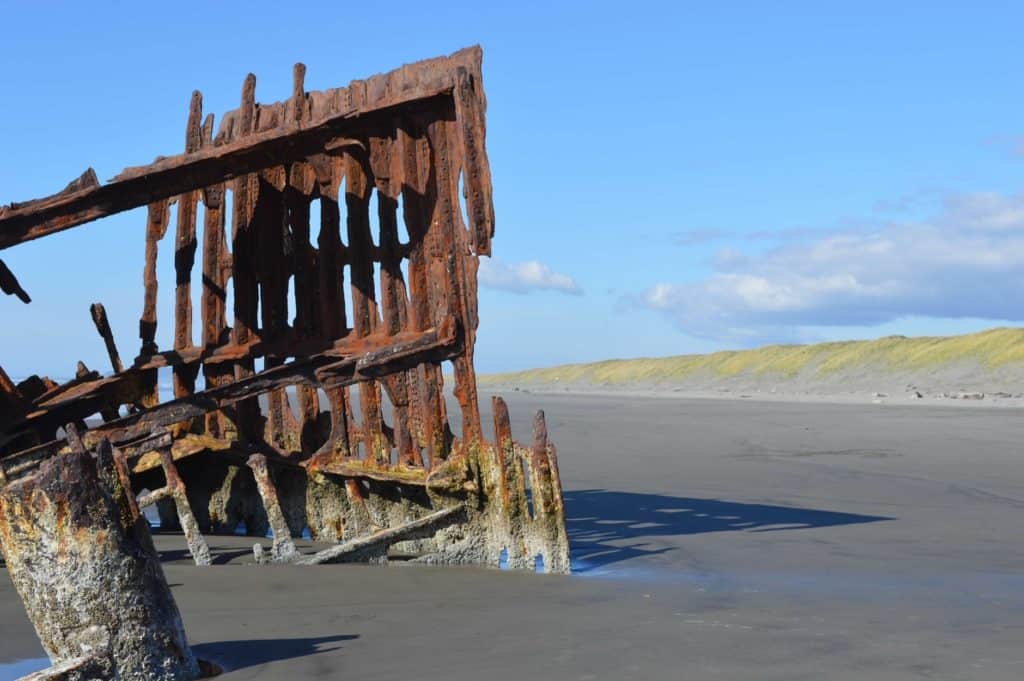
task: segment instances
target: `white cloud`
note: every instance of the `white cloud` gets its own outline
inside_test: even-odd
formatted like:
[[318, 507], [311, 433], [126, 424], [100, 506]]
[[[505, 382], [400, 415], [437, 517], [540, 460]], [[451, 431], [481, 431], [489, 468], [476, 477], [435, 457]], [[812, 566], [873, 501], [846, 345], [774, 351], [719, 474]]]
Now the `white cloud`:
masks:
[[945, 208], [946, 214], [943, 218], [946, 224], [953, 228], [959, 227], [980, 230], [1017, 230], [1024, 229], [1024, 195], [1005, 196], [994, 192], [980, 192], [971, 194], [953, 195], [945, 198]]
[[482, 286], [522, 294], [540, 290], [551, 290], [580, 296], [583, 292], [571, 276], [554, 271], [544, 263], [534, 260], [512, 263], [506, 263], [494, 258], [481, 258], [479, 270], [479, 282]]
[[923, 222], [880, 223], [867, 230], [833, 232], [790, 242], [764, 253], [749, 255], [728, 251], [715, 259], [713, 275], [693, 284], [658, 283], [640, 295], [641, 304], [669, 315], [682, 330], [699, 337], [733, 341], [754, 342], [800, 338], [807, 327], [875, 325], [910, 316], [1024, 321], [1024, 298], [1017, 293], [1024, 278], [1024, 194], [977, 193], [946, 196], [938, 215]]

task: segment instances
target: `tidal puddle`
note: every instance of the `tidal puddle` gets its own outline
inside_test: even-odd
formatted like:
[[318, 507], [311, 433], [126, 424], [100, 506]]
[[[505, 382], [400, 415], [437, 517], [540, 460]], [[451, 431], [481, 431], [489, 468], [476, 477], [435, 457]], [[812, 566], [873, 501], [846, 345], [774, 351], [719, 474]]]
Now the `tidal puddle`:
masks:
[[46, 668], [50, 666], [50, 660], [46, 657], [19, 660], [12, 662], [0, 663], [0, 681], [14, 681], [26, 675]]
[[580, 561], [572, 561], [572, 574], [580, 578], [692, 587], [700, 591], [739, 594], [761, 593], [813, 598], [828, 597], [865, 602], [907, 600], [940, 602], [954, 606], [975, 607], [980, 604], [990, 604], [1024, 614], [1024, 574], [1001, 572], [921, 572], [917, 574], [897, 572], [868, 572], [829, 570], [819, 571], [730, 571], [702, 572], [664, 568], [608, 566]]

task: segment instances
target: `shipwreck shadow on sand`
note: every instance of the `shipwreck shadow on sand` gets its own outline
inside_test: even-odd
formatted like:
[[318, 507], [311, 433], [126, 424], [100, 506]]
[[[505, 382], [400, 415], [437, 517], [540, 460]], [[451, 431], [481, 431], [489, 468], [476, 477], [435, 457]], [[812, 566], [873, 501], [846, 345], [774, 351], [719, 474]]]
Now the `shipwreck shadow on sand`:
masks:
[[675, 547], [652, 547], [648, 539], [655, 537], [680, 536], [714, 532], [770, 532], [867, 523], [888, 520], [892, 518], [795, 507], [740, 503], [709, 499], [677, 497], [653, 494], [643, 494], [591, 489], [564, 492], [568, 530], [575, 572], [584, 572], [634, 558], [670, 552]]
[[357, 639], [358, 635], [342, 634], [318, 637], [283, 639], [239, 640], [204, 643], [191, 646], [197, 658], [214, 662], [222, 667], [224, 671], [234, 671], [271, 662], [291, 659], [339, 650], [344, 646], [337, 645], [326, 647], [330, 644]]
[[[211, 564], [216, 565], [224, 565], [229, 564], [234, 560], [253, 556], [252, 548], [224, 547], [209, 543], [211, 539], [215, 539], [217, 535], [206, 535], [211, 556]], [[157, 553], [162, 563], [184, 562], [188, 564], [192, 564], [192, 557], [190, 552], [187, 548], [177, 549], [166, 548], [158, 549]], [[183, 540], [183, 536], [179, 535]]]

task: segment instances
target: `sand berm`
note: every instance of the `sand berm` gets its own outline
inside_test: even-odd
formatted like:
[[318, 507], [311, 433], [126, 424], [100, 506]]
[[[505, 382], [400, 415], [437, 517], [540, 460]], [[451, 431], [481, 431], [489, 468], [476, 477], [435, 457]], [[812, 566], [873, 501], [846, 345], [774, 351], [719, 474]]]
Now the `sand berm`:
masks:
[[1002, 327], [965, 335], [942, 337], [889, 336], [873, 340], [829, 342], [805, 345], [771, 345], [755, 349], [655, 358], [618, 359], [481, 376], [480, 384], [494, 390], [528, 390], [533, 392], [626, 393], [668, 396], [870, 402], [885, 401], [985, 405], [1020, 406], [1024, 403], [1024, 328]]

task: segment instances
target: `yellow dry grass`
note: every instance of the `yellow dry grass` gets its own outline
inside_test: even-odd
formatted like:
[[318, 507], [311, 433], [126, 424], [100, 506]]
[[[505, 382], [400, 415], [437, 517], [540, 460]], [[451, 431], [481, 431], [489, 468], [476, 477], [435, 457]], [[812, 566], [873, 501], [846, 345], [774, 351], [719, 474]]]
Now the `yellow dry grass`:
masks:
[[687, 355], [659, 358], [642, 358], [567, 365], [484, 376], [481, 382], [498, 383], [575, 383], [608, 384], [675, 380], [699, 374], [707, 374], [725, 378], [746, 374], [772, 373], [791, 377], [801, 373], [823, 376], [860, 367], [884, 367], [891, 370], [938, 369], [955, 362], [972, 361], [990, 369], [1024, 361], [1024, 328], [1007, 328], [1003, 327], [961, 336], [937, 337], [914, 337], [892, 336], [866, 341], [845, 341], [806, 345], [773, 345], [751, 350], [726, 351], [703, 355]]

